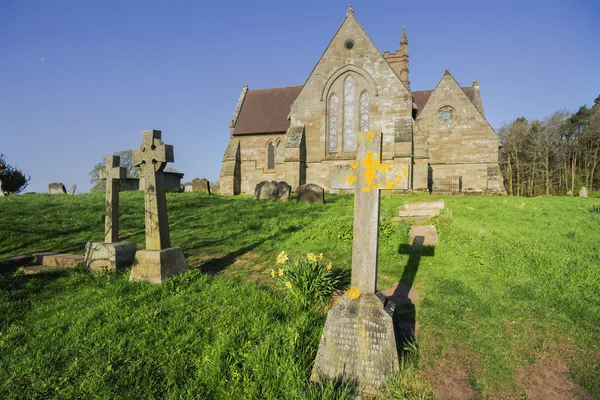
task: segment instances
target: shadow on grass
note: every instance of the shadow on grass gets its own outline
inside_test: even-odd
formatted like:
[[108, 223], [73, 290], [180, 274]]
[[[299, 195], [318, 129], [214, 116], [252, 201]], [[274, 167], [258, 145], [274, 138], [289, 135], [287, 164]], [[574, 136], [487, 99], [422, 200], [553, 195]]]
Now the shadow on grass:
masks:
[[410, 244], [401, 244], [398, 249], [398, 254], [405, 254], [409, 256], [401, 278], [393, 294], [387, 297], [387, 301], [392, 303], [392, 307], [396, 342], [399, 354], [403, 354], [405, 347], [416, 339], [416, 310], [412, 300], [408, 297], [416, 276], [422, 257], [433, 257], [435, 253], [435, 247], [429, 246], [423, 246], [424, 240], [424, 236], [416, 236], [412, 245]]

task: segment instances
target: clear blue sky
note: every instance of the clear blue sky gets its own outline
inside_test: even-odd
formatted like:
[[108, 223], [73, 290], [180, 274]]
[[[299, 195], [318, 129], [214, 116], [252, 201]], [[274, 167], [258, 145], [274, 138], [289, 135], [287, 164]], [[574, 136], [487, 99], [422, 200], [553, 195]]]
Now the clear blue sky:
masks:
[[[4, 0], [0, 2], [0, 152], [32, 178], [28, 191], [46, 192], [49, 182], [62, 181], [68, 188], [76, 182], [79, 192], [90, 190], [88, 172], [109, 153], [140, 147], [142, 130], [161, 129], [165, 143], [174, 145], [175, 159], [174, 168], [185, 173], [184, 180], [200, 177], [217, 180], [229, 134], [228, 126], [242, 86], [247, 83], [251, 89], [303, 84], [345, 16], [349, 1], [154, 1], [60, 0], [50, 1]], [[596, 1], [372, 1], [352, 1], [357, 19], [381, 51], [397, 50], [403, 25], [407, 28], [410, 56], [410, 82], [413, 90], [433, 89], [448, 68], [461, 85], [470, 86], [473, 80], [479, 80], [487, 118], [494, 128], [517, 117], [542, 118], [563, 107], [573, 111], [583, 104], [591, 105], [600, 92], [600, 2]]]

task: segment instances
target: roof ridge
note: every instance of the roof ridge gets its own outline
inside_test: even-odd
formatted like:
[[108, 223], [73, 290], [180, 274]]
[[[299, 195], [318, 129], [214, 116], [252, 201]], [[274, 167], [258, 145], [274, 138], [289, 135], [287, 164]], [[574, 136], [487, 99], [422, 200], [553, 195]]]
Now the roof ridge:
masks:
[[289, 86], [285, 86], [270, 88], [251, 89], [248, 90], [251, 91], [257, 91], [274, 90], [290, 88], [296, 88], [304, 86], [305, 85], [287, 85]]

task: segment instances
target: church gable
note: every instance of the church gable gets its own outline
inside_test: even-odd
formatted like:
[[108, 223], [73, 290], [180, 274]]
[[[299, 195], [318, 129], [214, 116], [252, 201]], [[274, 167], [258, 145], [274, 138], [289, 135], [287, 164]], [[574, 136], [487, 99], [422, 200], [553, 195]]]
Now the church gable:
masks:
[[[412, 110], [412, 104], [410, 93], [356, 20], [353, 12], [350, 8], [343, 22], [314, 68], [292, 107], [291, 120], [292, 126], [304, 126], [306, 135], [307, 163], [318, 162], [324, 159], [354, 159], [354, 143], [342, 140], [344, 128], [343, 121], [351, 120], [348, 115], [341, 115], [348, 106], [349, 94], [353, 95], [352, 101], [356, 111], [352, 116], [355, 133], [361, 129], [359, 103], [362, 97], [368, 96], [369, 129], [374, 129], [383, 133], [383, 159], [391, 159], [393, 154], [395, 118], [410, 117]], [[332, 120], [330, 110], [336, 113], [335, 106], [340, 107]], [[349, 78], [353, 87], [347, 89]]]
[[[461, 88], [451, 74], [447, 71], [437, 86], [430, 94], [424, 106], [417, 116], [415, 129], [426, 139], [428, 146], [428, 154], [431, 164], [468, 163], [478, 163], [497, 162], [498, 142], [497, 136], [485, 118], [474, 104], [475, 96], [473, 88]], [[469, 91], [473, 98], [468, 97]]]

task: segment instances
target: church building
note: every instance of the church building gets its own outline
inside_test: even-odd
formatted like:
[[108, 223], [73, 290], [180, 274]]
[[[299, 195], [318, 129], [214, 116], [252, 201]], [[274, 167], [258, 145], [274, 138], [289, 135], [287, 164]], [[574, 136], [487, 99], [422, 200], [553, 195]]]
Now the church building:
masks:
[[230, 125], [230, 139], [224, 155], [220, 178], [220, 192], [225, 195], [252, 194], [260, 181], [286, 181], [294, 190], [300, 185], [311, 183], [322, 186], [328, 193], [350, 192], [354, 189], [343, 177], [356, 158], [356, 133], [373, 129], [382, 134], [382, 162], [393, 165], [402, 178], [393, 186], [396, 191], [424, 191], [442, 193], [506, 193], [498, 162], [499, 137], [486, 120], [478, 82], [474, 80], [472, 86], [461, 87], [447, 69], [434, 90], [410, 91], [408, 41], [403, 29], [399, 50], [382, 54], [356, 20], [351, 7], [340, 27], [303, 85], [253, 90], [244, 85]]

